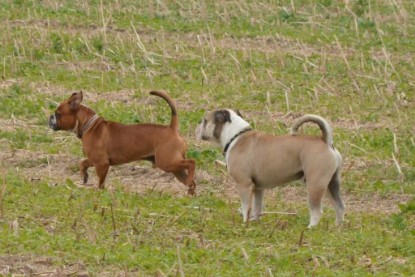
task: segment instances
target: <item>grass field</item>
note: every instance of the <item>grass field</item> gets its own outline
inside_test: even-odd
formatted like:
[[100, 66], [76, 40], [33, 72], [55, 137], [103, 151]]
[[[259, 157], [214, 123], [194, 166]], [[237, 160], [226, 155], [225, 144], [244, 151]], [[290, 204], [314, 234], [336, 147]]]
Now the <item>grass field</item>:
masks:
[[[0, 3], [0, 250], [0, 275], [22, 274], [44, 276], [307, 276], [407, 276], [415, 274], [415, 2], [408, 0], [323, 0], [139, 1], [48, 0], [40, 1], [5, 0]], [[212, 145], [194, 141], [194, 128], [206, 111], [222, 107], [237, 108], [256, 129], [275, 134], [287, 133], [293, 121], [303, 114], [312, 113], [325, 117], [332, 124], [335, 144], [344, 157], [342, 191], [347, 209], [346, 222], [341, 228], [334, 225], [334, 212], [326, 200], [323, 219], [317, 228], [307, 231], [308, 213], [304, 184], [298, 182], [266, 192], [266, 213], [261, 221], [244, 225], [238, 213], [239, 203], [233, 182], [224, 168], [214, 162], [222, 159], [221, 151]], [[197, 161], [198, 197], [185, 196], [186, 189], [171, 176], [144, 162], [112, 167], [103, 191], [82, 187], [77, 164], [83, 156], [80, 142], [73, 133], [54, 132], [47, 128], [47, 118], [59, 102], [67, 98], [72, 92], [83, 90], [85, 103], [106, 119], [126, 123], [152, 122], [166, 124], [170, 121], [170, 110], [163, 101], [147, 95], [153, 89], [168, 91], [176, 101], [179, 111], [181, 133], [190, 145], [188, 155]], [[310, 124], [303, 132], [318, 133], [319, 129]], [[91, 168], [91, 180], [96, 180]]]

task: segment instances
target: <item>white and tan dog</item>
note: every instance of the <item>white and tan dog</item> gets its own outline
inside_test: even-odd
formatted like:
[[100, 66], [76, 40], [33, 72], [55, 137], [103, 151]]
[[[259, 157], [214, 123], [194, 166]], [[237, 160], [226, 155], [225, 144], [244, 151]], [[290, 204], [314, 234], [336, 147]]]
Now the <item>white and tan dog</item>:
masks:
[[[340, 154], [333, 146], [331, 129], [327, 122], [319, 116], [313, 115], [307, 115], [300, 118], [294, 123], [291, 135], [283, 135], [277, 136], [269, 135], [253, 130], [248, 122], [243, 119], [239, 113], [229, 109], [222, 109], [208, 113], [197, 127], [196, 132], [196, 138], [200, 140], [207, 140], [215, 143], [222, 147], [225, 157], [228, 170], [236, 182], [238, 192], [242, 205], [243, 219], [245, 223], [251, 216], [251, 209], [253, 201], [252, 220], [258, 220], [262, 213], [264, 189], [272, 188], [304, 177], [307, 186], [310, 220], [308, 227], [317, 225], [322, 215], [321, 199], [327, 188], [336, 212], [336, 223], [339, 224], [343, 221], [345, 208], [340, 195], [340, 172], [342, 164], [342, 158]], [[297, 134], [299, 127], [306, 122], [312, 122], [317, 123], [322, 132], [322, 137]]]

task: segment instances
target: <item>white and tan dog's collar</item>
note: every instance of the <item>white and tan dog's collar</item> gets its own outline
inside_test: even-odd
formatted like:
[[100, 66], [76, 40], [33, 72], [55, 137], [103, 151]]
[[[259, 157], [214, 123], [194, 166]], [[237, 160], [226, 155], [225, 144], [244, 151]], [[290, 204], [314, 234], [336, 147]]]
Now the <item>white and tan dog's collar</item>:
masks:
[[235, 143], [239, 136], [247, 132], [252, 130], [252, 128], [250, 126], [245, 128], [233, 136], [225, 146], [223, 150], [223, 155], [226, 157], [228, 150], [230, 150], [230, 147], [234, 141]]

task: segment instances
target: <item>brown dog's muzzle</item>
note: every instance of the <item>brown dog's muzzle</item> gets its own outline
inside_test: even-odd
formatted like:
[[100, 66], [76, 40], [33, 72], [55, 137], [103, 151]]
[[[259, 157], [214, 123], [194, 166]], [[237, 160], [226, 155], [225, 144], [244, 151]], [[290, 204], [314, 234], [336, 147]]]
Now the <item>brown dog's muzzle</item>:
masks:
[[54, 114], [49, 117], [49, 121], [48, 123], [49, 127], [55, 131], [58, 131], [60, 129], [57, 122], [57, 118], [55, 114]]

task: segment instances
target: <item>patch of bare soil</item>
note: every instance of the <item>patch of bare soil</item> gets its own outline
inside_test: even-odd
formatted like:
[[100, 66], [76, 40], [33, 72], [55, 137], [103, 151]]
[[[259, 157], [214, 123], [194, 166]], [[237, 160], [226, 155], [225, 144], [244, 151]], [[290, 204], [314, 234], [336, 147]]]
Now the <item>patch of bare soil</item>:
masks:
[[6, 80], [1, 79], [0, 82], [0, 89], [7, 89], [11, 87], [16, 84], [18, 84], [18, 80], [16, 79], [4, 79]]
[[85, 271], [85, 267], [81, 264], [76, 264], [61, 266], [57, 266], [53, 264], [53, 259], [46, 257], [40, 257], [24, 256], [17, 255], [13, 256], [6, 256], [0, 257], [0, 276], [7, 276], [11, 275], [14, 276], [18, 275], [23, 276], [66, 276], [70, 275], [77, 276], [89, 276], [89, 274]]
[[[15, 151], [0, 151], [0, 158], [4, 164], [19, 171], [22, 174], [26, 176], [28, 180], [35, 182], [44, 181], [53, 186], [65, 184], [67, 179], [72, 180], [75, 184], [81, 188], [90, 188], [90, 186], [97, 186], [97, 180], [94, 168], [89, 168], [89, 177], [88, 186], [83, 186], [81, 180], [78, 165], [80, 158], [62, 154], [54, 154], [54, 155], [31, 151], [23, 150], [17, 150]], [[159, 169], [151, 167], [150, 163], [144, 162], [140, 162], [111, 167], [105, 183], [107, 189], [115, 189], [119, 184], [127, 192], [143, 193], [147, 191], [154, 191], [167, 192], [176, 195], [186, 195], [187, 188], [174, 177], [171, 173], [167, 173]], [[197, 170], [196, 182], [199, 184], [218, 184], [218, 178], [211, 176], [202, 170]], [[196, 188], [198, 194], [212, 189], [206, 186], [200, 185]]]
[[[0, 276], [42, 276], [49, 277], [72, 276], [85, 277], [94, 276], [87, 271], [85, 265], [81, 263], [77, 263], [61, 265], [57, 265], [56, 258], [24, 255], [10, 255], [6, 256], [0, 256]], [[119, 269], [110, 270], [110, 269], [101, 271], [97, 276], [102, 276], [106, 277], [115, 276], [137, 276], [138, 273], [130, 272], [123, 272]]]
[[[348, 213], [381, 214], [388, 215], [399, 212], [399, 204], [406, 203], [411, 199], [411, 195], [393, 193], [386, 196], [374, 193], [369, 195], [359, 196], [349, 193], [343, 193], [342, 197], [346, 207], [346, 218]], [[266, 196], [266, 201], [283, 201], [288, 207], [298, 203], [304, 203], [304, 207], [307, 207], [307, 193], [304, 185], [292, 185], [275, 189]], [[325, 212], [332, 208], [328, 196], [323, 199], [324, 208]]]
[[22, 120], [14, 118], [10, 119], [1, 119], [0, 117], [0, 125], [2, 129], [2, 131], [10, 132], [16, 130], [16, 128], [21, 128], [25, 126], [26, 126], [26, 124], [22, 124]]

